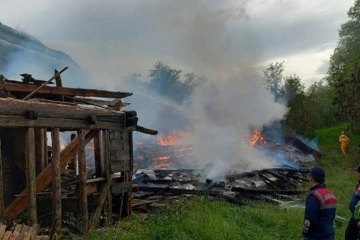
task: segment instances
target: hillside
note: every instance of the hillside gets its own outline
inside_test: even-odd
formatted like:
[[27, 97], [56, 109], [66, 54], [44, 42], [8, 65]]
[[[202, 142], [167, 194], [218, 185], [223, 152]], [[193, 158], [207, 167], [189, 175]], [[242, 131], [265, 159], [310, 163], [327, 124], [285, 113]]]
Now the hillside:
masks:
[[79, 65], [68, 55], [60, 51], [49, 48], [33, 37], [27, 34], [14, 29], [0, 23], [0, 74], [2, 74], [9, 79], [18, 80], [20, 79], [19, 73], [29, 73], [33, 75], [34, 78], [45, 79], [51, 76], [56, 68], [59, 70], [66, 66], [70, 67], [64, 74], [64, 84], [67, 86], [79, 87], [88, 84], [85, 79], [88, 77], [86, 75], [81, 69]]

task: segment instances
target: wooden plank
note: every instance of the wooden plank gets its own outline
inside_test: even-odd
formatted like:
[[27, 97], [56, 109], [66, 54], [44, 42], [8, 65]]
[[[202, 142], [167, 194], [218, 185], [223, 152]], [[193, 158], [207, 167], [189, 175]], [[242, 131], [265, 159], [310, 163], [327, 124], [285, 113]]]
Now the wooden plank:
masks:
[[110, 162], [111, 164], [111, 173], [113, 173], [127, 171], [131, 170], [130, 161], [112, 161]]
[[[52, 130], [52, 157], [53, 177], [52, 181], [53, 195], [53, 220], [57, 223], [53, 226], [55, 235], [59, 236], [61, 233], [61, 223], [62, 215], [61, 192], [61, 181], [60, 158], [60, 141], [59, 130], [60, 129], [56, 128]], [[57, 221], [54, 220], [57, 219]]]
[[[130, 148], [129, 155], [130, 153], [129, 161], [130, 159], [130, 170], [124, 172], [124, 182], [130, 182], [130, 184], [132, 183], [133, 169], [133, 139], [132, 132], [127, 132], [127, 137], [128, 141], [127, 142]], [[128, 193], [124, 194], [123, 212], [124, 211], [125, 212], [125, 216], [126, 216], [130, 215], [132, 211], [131, 204], [131, 197], [132, 185], [130, 185], [130, 189]]]
[[98, 131], [96, 135], [94, 137], [94, 154], [95, 162], [96, 176], [102, 176], [104, 175], [104, 171], [103, 166], [104, 165], [103, 160], [101, 154], [101, 131]]
[[29, 195], [28, 200], [28, 221], [29, 225], [32, 225], [37, 223], [37, 214], [36, 191], [36, 181], [35, 158], [35, 137], [34, 128], [29, 128], [27, 129], [26, 138], [26, 169], [27, 167], [26, 174], [27, 183], [28, 195]]
[[130, 157], [130, 147], [127, 148], [122, 150], [115, 150], [111, 149], [110, 154], [110, 160], [115, 162], [118, 161], [128, 161]]
[[[103, 152], [102, 150], [104, 165], [105, 176], [106, 180], [111, 178], [110, 167], [110, 136], [109, 130], [104, 130], [102, 131], [103, 135]], [[106, 199], [104, 205], [104, 214], [106, 219], [106, 223], [109, 225], [112, 221], [112, 195], [110, 191], [108, 191]]]
[[0, 225], [0, 239], [2, 239], [2, 237], [3, 237], [7, 227], [6, 225]]
[[18, 239], [18, 238], [20, 234], [18, 231], [14, 230], [10, 237], [9, 236], [9, 240], [13, 240]]
[[33, 117], [58, 118], [81, 119], [86, 119], [90, 115], [99, 116], [99, 121], [103, 121], [116, 122], [124, 122], [126, 114], [123, 112], [119, 112], [112, 110], [107, 110], [96, 108], [86, 108], [77, 106], [73, 106], [62, 104], [40, 102], [36, 100], [31, 100], [25, 101], [17, 99], [9, 98], [0, 98], [0, 111], [2, 115], [15, 115], [22, 116], [26, 113], [32, 112], [37, 114]]
[[59, 231], [58, 233], [56, 227], [57, 226], [62, 224], [60, 222], [59, 224], [59, 220], [58, 218], [54, 218], [52, 226], [49, 234], [49, 238], [52, 240], [56, 240], [60, 239]]
[[85, 145], [85, 138], [84, 131], [85, 130], [82, 129], [78, 130], [78, 137], [79, 141], [78, 148], [79, 173], [79, 198], [80, 214], [80, 218], [82, 225], [82, 229], [83, 233], [87, 233], [88, 231], [89, 226], [88, 221], [88, 207], [86, 183], [87, 176], [86, 167]]
[[38, 118], [35, 120], [31, 120], [21, 116], [16, 116], [0, 115], [0, 127], [12, 128], [15, 127], [29, 127], [48, 128], [52, 128], [57, 127], [61, 129], [67, 129], [71, 130], [80, 128], [87, 129], [120, 129], [124, 127], [124, 125], [120, 123], [102, 122], [99, 121], [94, 124], [90, 124], [83, 120], [70, 119], [60, 118]]
[[125, 151], [129, 152], [129, 150], [128, 139], [124, 139], [120, 140], [111, 140], [110, 145], [111, 151], [123, 151], [123, 152]]
[[46, 130], [40, 128], [36, 128], [35, 131], [35, 148], [36, 170], [36, 174], [38, 174], [45, 168], [47, 159], [47, 145], [46, 143], [47, 139], [46, 134]]
[[[27, 208], [27, 204], [28, 198], [27, 193], [27, 189], [24, 189], [19, 195], [5, 210], [5, 218], [6, 222], [10, 222], [14, 219]], [[74, 140], [63, 149], [60, 155], [60, 168], [63, 169], [67, 165], [70, 160], [74, 159], [77, 153], [78, 142], [78, 138], [75, 136]], [[36, 189], [38, 193], [44, 191], [47, 186], [51, 183], [52, 179], [52, 164], [50, 164], [37, 176], [36, 183]], [[85, 136], [85, 143], [87, 143], [92, 139], [94, 135], [94, 131], [88, 131]]]
[[[62, 83], [61, 75], [57, 73], [59, 73], [55, 68], [55, 71], [54, 72], [56, 77], [55, 78], [56, 85], [57, 87], [61, 87], [63, 86]], [[64, 101], [64, 95], [61, 95], [60, 98], [61, 101]]]
[[91, 226], [90, 230], [94, 230], [96, 227], [98, 223], [100, 216], [102, 210], [105, 202], [108, 196], [108, 193], [110, 188], [111, 180], [112, 180], [111, 177], [110, 177], [103, 187], [100, 195], [100, 199], [97, 207], [93, 215], [93, 217], [91, 221]]
[[36, 224], [31, 227], [30, 228], [29, 233], [30, 231], [30, 239], [28, 240], [36, 239], [37, 233], [39, 226]]
[[110, 140], [120, 140], [124, 139], [124, 130], [120, 130], [116, 131], [110, 131]]
[[4, 182], [3, 165], [3, 161], [1, 147], [1, 141], [2, 139], [0, 137], [0, 222], [3, 222], [4, 220], [4, 187]]
[[112, 184], [111, 187], [111, 192], [114, 194], [121, 194], [131, 192], [132, 188], [132, 182], [123, 182], [121, 183]]
[[[61, 87], [56, 87], [44, 86], [36, 92], [38, 93], [44, 94], [59, 95], [75, 96], [92, 97], [117, 98], [124, 98], [132, 95], [132, 93], [126, 92], [118, 92], [102, 90], [90, 89], [73, 88]], [[37, 85], [23, 84], [10, 83], [6, 83], [1, 87], [3, 87], [3, 91], [15, 93], [31, 93], [39, 87]]]
[[15, 227], [14, 231], [16, 231], [20, 233], [22, 229], [23, 225], [19, 224], [18, 223]]
[[29, 239], [30, 233], [30, 227], [25, 225], [24, 225], [21, 230], [20, 233], [19, 240], [28, 239]]
[[132, 126], [128, 128], [128, 131], [136, 131], [146, 134], [153, 135], [157, 135], [158, 133], [158, 131], [153, 129], [146, 128], [141, 126], [135, 125], [137, 126]]
[[9, 240], [12, 234], [12, 231], [6, 231], [2, 239], [3, 240]]
[[[105, 106], [113, 108], [115, 108], [117, 103], [122, 100], [118, 99], [116, 99], [109, 101], [110, 100], [105, 100], [89, 98], [77, 97], [72, 98], [81, 102], [87, 102], [89, 104], [94, 105]], [[122, 107], [130, 105], [130, 103], [121, 102]]]

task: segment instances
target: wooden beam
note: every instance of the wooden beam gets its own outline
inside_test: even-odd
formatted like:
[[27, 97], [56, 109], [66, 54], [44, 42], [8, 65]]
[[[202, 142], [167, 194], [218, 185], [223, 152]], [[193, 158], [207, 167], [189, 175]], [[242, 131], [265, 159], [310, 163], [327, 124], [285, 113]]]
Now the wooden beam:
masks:
[[95, 171], [96, 176], [104, 176], [104, 168], [103, 159], [101, 153], [101, 131], [98, 131], [96, 135], [94, 137], [94, 151], [95, 163], [95, 167], [96, 173]]
[[36, 169], [36, 174], [38, 174], [45, 168], [47, 160], [47, 146], [46, 141], [47, 143], [46, 129], [38, 128], [36, 128], [35, 131], [35, 149]]
[[[132, 93], [126, 92], [118, 92], [102, 90], [90, 89], [73, 88], [61, 87], [57, 87], [43, 86], [41, 89], [37, 90], [37, 93], [42, 94], [60, 95], [75, 96], [92, 97], [115, 98], [124, 98], [132, 95]], [[38, 88], [38, 85], [23, 84], [9, 83], [5, 83], [2, 87], [4, 92], [21, 93], [30, 93], [34, 91]]]
[[21, 127], [27, 127], [50, 128], [55, 128], [66, 129], [71, 130], [80, 128], [89, 129], [119, 129], [124, 128], [124, 125], [119, 123], [103, 122], [98, 121], [94, 124], [90, 124], [84, 120], [80, 120], [60, 118], [38, 118], [35, 120], [28, 119], [24, 117], [19, 116], [0, 115], [0, 127], [8, 128]]
[[[8, 223], [13, 220], [27, 208], [28, 197], [27, 193], [28, 191], [26, 187], [19, 195], [5, 210], [5, 219]], [[76, 136], [75, 139], [62, 150], [60, 156], [60, 168], [63, 169], [67, 165], [70, 160], [74, 159], [77, 153], [78, 142], [78, 138]], [[37, 192], [42, 192], [48, 187], [52, 180], [52, 162], [37, 176], [36, 183], [36, 188]], [[95, 133], [92, 131], [88, 131], [85, 135], [85, 143], [88, 143], [93, 137]]]
[[2, 155], [1, 142], [1, 138], [0, 140], [0, 222], [3, 222], [4, 220], [4, 181], [3, 176], [4, 178], [3, 169], [3, 160]]
[[91, 225], [90, 230], [94, 230], [96, 227], [98, 223], [100, 216], [102, 210], [105, 202], [108, 197], [108, 195], [111, 183], [112, 178], [110, 177], [103, 187], [100, 195], [100, 199], [97, 207], [94, 213], [91, 221]]
[[[61, 75], [57, 73], [59, 73], [55, 68], [54, 72], [56, 77], [55, 76], [56, 85], [57, 87], [61, 87], [63, 86], [62, 83]], [[61, 101], [64, 101], [64, 95], [61, 95], [60, 98]]]
[[80, 217], [80, 221], [81, 219], [83, 233], [87, 233], [89, 228], [88, 207], [86, 184], [87, 174], [86, 169], [85, 142], [85, 136], [84, 131], [85, 130], [82, 129], [78, 130], [78, 137], [79, 141], [78, 148], [79, 173], [79, 197]]
[[28, 197], [29, 195], [28, 202], [28, 222], [30, 226], [37, 224], [37, 215], [36, 192], [36, 181], [35, 158], [35, 137], [34, 128], [29, 128], [27, 129], [26, 138], [26, 175], [27, 183]]
[[[0, 98], [0, 111], [2, 115], [14, 115], [23, 116], [30, 112], [37, 114], [33, 119], [37, 117], [56, 118], [82, 119], [86, 119], [90, 115], [99, 116], [103, 116], [101, 120], [106, 120], [106, 118], [114, 119], [118, 122], [125, 118], [125, 112], [117, 112], [114, 110], [107, 110], [96, 108], [84, 108], [77, 106], [72, 106], [67, 104], [63, 104], [46, 102], [42, 102], [35, 100], [30, 100], [26, 101], [17, 99], [5, 98]], [[128, 117], [134, 117], [133, 115]]]
[[[72, 98], [76, 101], [77, 100], [79, 100], [81, 102], [87, 102], [88, 104], [95, 105], [107, 106], [108, 107], [114, 108], [116, 104], [120, 99], [109, 100], [105, 100], [89, 98], [77, 97]], [[122, 102], [122, 106], [124, 107], [130, 105], [130, 103]]]
[[[126, 135], [127, 133], [127, 140], [126, 144], [128, 144], [129, 148], [129, 154], [130, 170], [124, 173], [124, 182], [128, 182], [130, 183], [132, 182], [133, 170], [133, 138], [132, 133], [130, 130], [129, 132], [125, 132]], [[131, 205], [131, 194], [132, 188], [130, 188], [129, 192], [125, 193], [123, 199], [123, 207], [124, 216], [126, 216], [130, 215], [132, 210]]]
[[53, 220], [54, 224], [53, 229], [55, 236], [60, 236], [61, 234], [61, 215], [62, 211], [61, 196], [61, 182], [60, 159], [60, 149], [59, 130], [60, 129], [56, 128], [52, 130], [52, 163], [53, 177], [52, 181], [53, 199]]
[[[102, 150], [103, 156], [105, 176], [107, 180], [111, 179], [110, 168], [110, 135], [109, 130], [103, 130], [103, 152]], [[104, 207], [104, 212], [107, 224], [111, 224], [112, 220], [112, 195], [110, 191], [108, 191]]]

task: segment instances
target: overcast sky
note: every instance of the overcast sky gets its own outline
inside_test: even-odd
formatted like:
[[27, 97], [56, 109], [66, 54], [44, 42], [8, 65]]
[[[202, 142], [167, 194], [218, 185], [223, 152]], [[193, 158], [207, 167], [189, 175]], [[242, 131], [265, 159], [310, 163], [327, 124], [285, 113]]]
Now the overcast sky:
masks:
[[32, 35], [50, 47], [64, 51], [77, 61], [83, 69], [91, 73], [93, 80], [99, 87], [108, 88], [115, 85], [121, 77], [136, 72], [146, 75], [156, 61], [160, 60], [178, 69], [220, 79], [224, 76], [231, 75], [246, 67], [262, 67], [274, 61], [285, 61], [286, 74], [298, 74], [307, 85], [322, 78], [326, 71], [329, 58], [338, 40], [338, 30], [341, 24], [347, 21], [347, 10], [354, 4], [353, 0], [189, 0], [166, 1], [162, 0], [110, 0], [106, 1], [84, 0], [64, 0], [60, 1], [48, 0], [26, 1], [0, 0], [1, 15], [0, 21], [4, 24]]

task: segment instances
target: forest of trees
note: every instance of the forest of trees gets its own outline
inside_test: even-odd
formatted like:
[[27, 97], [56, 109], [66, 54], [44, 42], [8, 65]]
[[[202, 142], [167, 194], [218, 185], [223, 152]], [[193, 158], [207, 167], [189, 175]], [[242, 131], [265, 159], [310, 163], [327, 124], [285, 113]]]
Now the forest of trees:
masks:
[[[326, 77], [313, 83], [310, 87], [306, 88], [300, 77], [296, 75], [284, 76], [284, 62], [277, 62], [269, 64], [263, 71], [263, 78], [266, 89], [272, 93], [276, 102], [284, 103], [288, 107], [288, 112], [285, 117], [281, 122], [283, 127], [288, 131], [310, 137], [314, 135], [316, 129], [332, 126], [339, 123], [347, 123], [349, 127], [352, 131], [360, 131], [360, 34], [360, 0], [357, 0], [348, 12], [348, 21], [341, 25], [339, 32], [339, 38], [337, 46], [329, 60], [330, 64]], [[177, 103], [182, 104], [189, 98], [196, 87], [201, 87], [201, 84], [207, 79], [197, 76], [193, 73], [187, 73], [182, 75], [182, 71], [171, 67], [159, 61], [151, 68], [147, 81], [140, 80], [140, 75], [133, 73], [126, 79], [133, 84], [137, 84], [140, 87], [162, 96], [168, 98]]]

